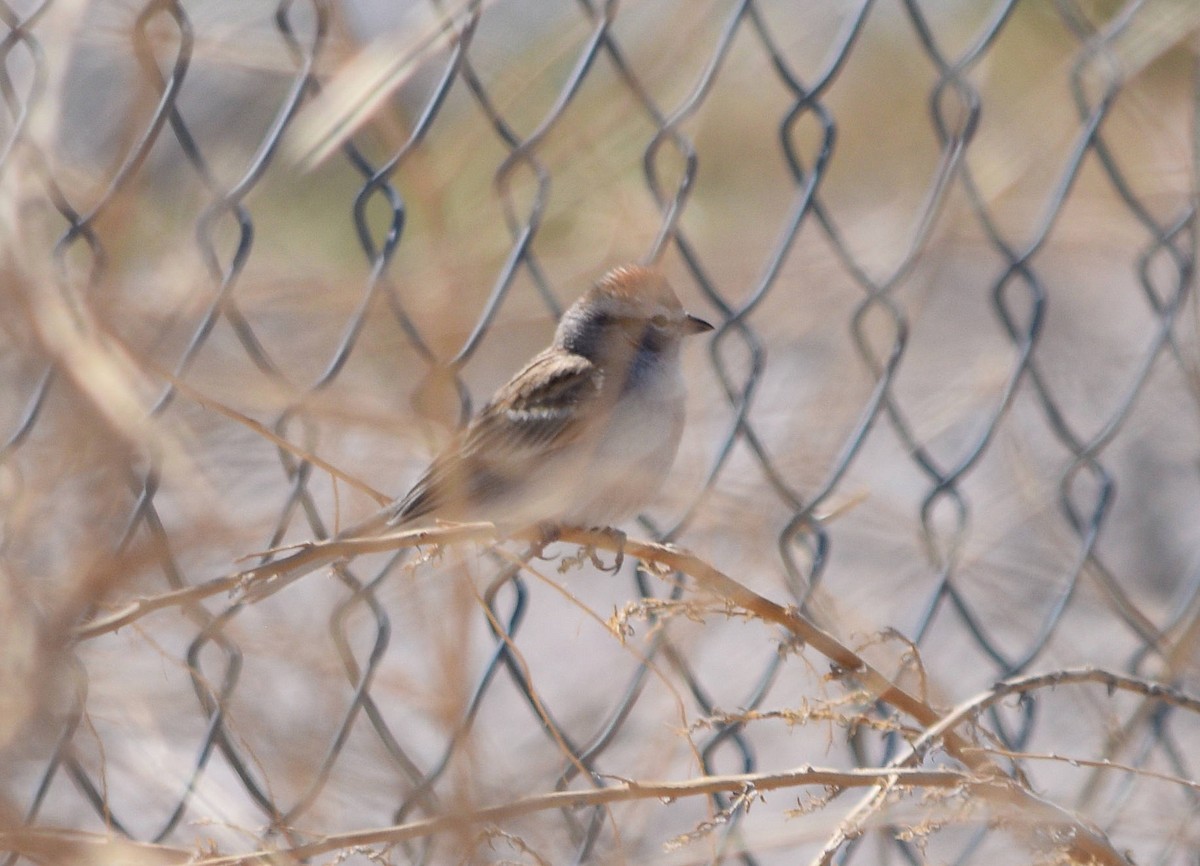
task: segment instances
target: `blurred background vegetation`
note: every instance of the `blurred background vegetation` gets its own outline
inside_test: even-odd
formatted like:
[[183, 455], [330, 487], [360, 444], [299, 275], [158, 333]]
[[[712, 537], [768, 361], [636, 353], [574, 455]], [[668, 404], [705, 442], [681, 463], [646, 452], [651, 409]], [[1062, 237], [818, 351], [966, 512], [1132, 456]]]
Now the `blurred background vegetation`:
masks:
[[[3, 506], [0, 825], [69, 828], [230, 852], [435, 813], [419, 783], [448, 754], [447, 773], [431, 784], [446, 812], [552, 789], [568, 761], [511, 671], [485, 674], [498, 644], [476, 596], [501, 567], [467, 552], [397, 570], [366, 592], [319, 574], [256, 606], [218, 597], [149, 615], [118, 632], [76, 644], [71, 627], [129, 601], [228, 573], [239, 556], [324, 534], [377, 508], [371, 496], [299, 460], [313, 454], [384, 495], [400, 494], [464, 416], [549, 338], [557, 313], [607, 267], [655, 254], [689, 307], [723, 327], [687, 357], [691, 421], [673, 478], [636, 533], [665, 532], [766, 596], [798, 605], [942, 707], [1009, 675], [1081, 665], [1111, 666], [1193, 689], [1200, 577], [1200, 428], [1193, 261], [1198, 6], [1189, 1], [736, 2], [721, 0], [268, 3], [63, 0], [3, 6], [2, 297], [0, 494]], [[773, 629], [708, 612], [638, 622], [627, 646], [602, 624], [646, 591], [630, 564], [618, 578], [579, 569], [529, 582], [530, 604], [514, 637], [537, 695], [573, 743], [604, 740], [593, 769], [616, 779], [883, 762], [895, 743], [869, 727], [870, 703], [849, 705], [819, 659], [784, 653]], [[840, 799], [804, 810], [785, 795], [721, 819], [722, 802], [614, 807], [593, 840], [584, 814], [529, 817], [482, 842], [468, 830], [384, 855], [394, 862], [793, 862], [818, 850], [846, 809]], [[1102, 758], [1189, 780], [1196, 724], [1129, 701], [1069, 693], [1007, 707], [989, 722], [1004, 749]], [[1032, 783], [1108, 831], [1141, 862], [1194, 863], [1192, 789], [1029, 761]], [[884, 825], [843, 862], [1027, 862], [1028, 851], [964, 805], [905, 802], [895, 821], [926, 829], [902, 846]], [[363, 104], [374, 110], [315, 159], [312, 142]], [[805, 86], [827, 85], [799, 110], [779, 65]], [[773, 718], [713, 722], [717, 710], [777, 713]], [[396, 157], [382, 193], [365, 176]], [[452, 82], [427, 128], [421, 124], [446, 75]], [[826, 706], [804, 725], [782, 711]], [[395, 255], [376, 256], [400, 218]], [[462, 733], [476, 687], [486, 696]], [[675, 234], [656, 246], [676, 203]], [[501, 589], [503, 616], [523, 601]], [[913, 640], [924, 667], [901, 661]], [[804, 185], [819, 164], [815, 199]]]

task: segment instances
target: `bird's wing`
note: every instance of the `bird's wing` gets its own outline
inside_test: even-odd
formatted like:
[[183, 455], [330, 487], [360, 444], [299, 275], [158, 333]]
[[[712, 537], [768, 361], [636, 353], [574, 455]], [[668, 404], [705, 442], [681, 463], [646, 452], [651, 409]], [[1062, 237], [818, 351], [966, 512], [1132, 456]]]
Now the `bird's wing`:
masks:
[[451, 505], [478, 503], [518, 482], [551, 455], [578, 439], [593, 416], [601, 393], [602, 375], [595, 365], [582, 356], [552, 348], [538, 355], [497, 393], [457, 438], [439, 455], [406, 496], [392, 506], [389, 524], [394, 525], [421, 517]]

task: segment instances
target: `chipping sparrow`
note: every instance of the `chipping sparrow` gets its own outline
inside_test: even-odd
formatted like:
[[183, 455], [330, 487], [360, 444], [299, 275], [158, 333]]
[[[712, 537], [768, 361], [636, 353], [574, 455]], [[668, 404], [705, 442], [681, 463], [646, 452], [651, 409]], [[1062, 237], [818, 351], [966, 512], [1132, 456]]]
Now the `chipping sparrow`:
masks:
[[[636, 512], [655, 495], [674, 460], [683, 427], [685, 394], [679, 357], [681, 338], [711, 330], [711, 324], [686, 313], [664, 277], [654, 269], [629, 265], [608, 272], [563, 314], [552, 343], [513, 377], [435, 459], [409, 492], [372, 518], [339, 532], [334, 541], [368, 538], [388, 530], [443, 520], [455, 522], [491, 521], [504, 532], [551, 524], [588, 528], [606, 527]], [[250, 597], [264, 597], [304, 574], [340, 559], [338, 555], [303, 550], [252, 570], [265, 581], [249, 592]]]
[[384, 512], [389, 529], [437, 519], [462, 522], [486, 520], [511, 530], [545, 522], [584, 527], [606, 526], [633, 514], [655, 495], [674, 460], [683, 427], [685, 390], [678, 356], [682, 337], [711, 330], [709, 323], [685, 313], [675, 293], [658, 270], [629, 265], [611, 270], [563, 314], [552, 343], [504, 385], [428, 468], [411, 490]]

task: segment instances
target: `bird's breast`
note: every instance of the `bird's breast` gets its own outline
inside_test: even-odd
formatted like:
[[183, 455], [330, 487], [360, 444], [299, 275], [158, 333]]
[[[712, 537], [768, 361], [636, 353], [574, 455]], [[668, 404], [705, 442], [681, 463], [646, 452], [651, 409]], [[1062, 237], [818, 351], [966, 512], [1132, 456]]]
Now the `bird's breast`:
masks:
[[663, 371], [662, 375], [644, 378], [637, 388], [623, 390], [606, 422], [598, 429], [587, 464], [575, 479], [574, 507], [564, 516], [564, 522], [588, 525], [603, 525], [617, 522], [637, 512], [654, 498], [670, 469], [677, 451], [684, 423], [684, 388], [682, 378], [675, 372]]

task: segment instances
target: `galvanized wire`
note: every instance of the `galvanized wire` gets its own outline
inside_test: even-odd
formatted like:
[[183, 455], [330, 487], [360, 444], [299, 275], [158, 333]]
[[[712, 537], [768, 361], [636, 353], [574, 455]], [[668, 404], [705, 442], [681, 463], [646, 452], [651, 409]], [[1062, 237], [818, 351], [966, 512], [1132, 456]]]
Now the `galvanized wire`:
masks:
[[[1200, 572], [1193, 564], [1172, 574], [1164, 602], [1114, 563], [1102, 540], [1114, 534], [1114, 444], [1124, 440], [1157, 371], [1168, 365], [1187, 383], [1174, 397], [1183, 413], [1195, 398], [1196, 347], [1184, 318], [1194, 277], [1196, 221], [1190, 174], [1166, 206], [1146, 195], [1105, 126], [1129, 89], [1120, 40], [1172, 4], [1135, 4], [1101, 19], [1071, 0], [1040, 10], [1075, 40], [1065, 80], [1077, 117], [1039, 214], [1014, 231], [972, 158], [990, 102], [979, 81], [1021, 4], [993, 2], [966, 41], [942, 34], [927, 3], [862, 1], [837, 6], [837, 26], [812, 74], [802, 74], [789, 48], [796, 35], [772, 22], [783, 4], [747, 1], [707, 5], [716, 33], [698, 70], [673, 83], [683, 95], [667, 103], [630, 57], [616, 0], [556, 4], [574, 35], [554, 89], [535, 121], [491, 80], [475, 49], [480, 31], [505, 4], [429, 2], [448, 40], [423, 63], [432, 84], [409, 110], [406, 135], [381, 158], [367, 132], [349, 137], [335, 156], [358, 178], [349, 212], [363, 278], [337, 337], [312, 378], [273, 355], [247, 306], [246, 278], [262, 223], [250, 201], [272, 172], [289, 172], [280, 150], [297, 114], [323, 87], [336, 12], [326, 0], [286, 0], [273, 9], [269, 30], [292, 66], [260, 140], [232, 174], [208, 113], [186, 100], [202, 35], [189, 4], [160, 0], [141, 5], [125, 36], [152, 102], [95, 195], [78, 190], [27, 124], [48, 98], [49, 56], [73, 50], [61, 30], [42, 36], [50, 1], [24, 7], [1, 2], [0, 91], [7, 112], [0, 175], [35, 169], [38, 193], [61, 220], [50, 262], [66, 297], [96, 298], [110, 277], [110, 210], [124, 204], [132, 186], [195, 185], [203, 202], [194, 220], [194, 251], [206, 273], [190, 302], [190, 334], [172, 358], [148, 414], [161, 419], [190, 398], [181, 390], [220, 329], [229, 370], [256, 371], [282, 396], [266, 426], [298, 449], [276, 448], [285, 487], [261, 549], [332, 532], [315, 465], [296, 454], [320, 452], [324, 427], [312, 407], [321, 393], [343, 390], [370, 327], [389, 320], [421, 368], [409, 372], [417, 387], [452, 389], [462, 423], [474, 403], [467, 375], [524, 281], [551, 317], [564, 308], [544, 237], [559, 163], [546, 150], [573, 123], [585, 89], [604, 73], [615, 80], [608, 93], [652, 130], [640, 151], [643, 185], [658, 212], [642, 260], [673, 266], [718, 320], [707, 350], [714, 402], [723, 404], [696, 494], [670, 521], [643, 519], [640, 526], [661, 539], [690, 544], [711, 500], [750, 475], [778, 520], [776, 562], [794, 604], [819, 617], [818, 594], [849, 541], [826, 516], [856, 479], [887, 484], [866, 452], [886, 436], [913, 481], [918, 538], [906, 568], [923, 575], [915, 617], [893, 624], [919, 651], [944, 652], [934, 633], [945, 629], [979, 661], [965, 689], [1051, 665], [1088, 592], [1092, 627], [1112, 631], [1131, 671], [1193, 685], [1186, 652], [1200, 599]], [[259, 841], [286, 844], [347, 827], [311, 827], [309, 820], [352, 751], [384, 755], [394, 785], [380, 795], [396, 823], [450, 809], [447, 776], [502, 687], [517, 695], [528, 731], [536, 731], [556, 789], [610, 785], [609, 752], [640, 733], [634, 718], [653, 678], [669, 670], [695, 718], [720, 717], [729, 683], [715, 682], [699, 652], [660, 622], [636, 666], [606, 682], [577, 684], [599, 710], [586, 728], [546, 700], [514, 647], [540, 625], [537, 597], [520, 568], [498, 559], [482, 597], [489, 644], [457, 718], [436, 748], [418, 744], [387, 710], [396, 693], [377, 682], [399, 638], [386, 595], [409, 574], [397, 556], [369, 570], [358, 562], [335, 567], [342, 595], [322, 602], [344, 689], [336, 723], [298, 785], [284, 796], [229, 719], [230, 706], [253, 698], [244, 684], [246, 604], [185, 604], [176, 624], [194, 704], [190, 772], [171, 784], [147, 828], [139, 798], [120, 799], [82, 755], [102, 736], [88, 730], [90, 645], [72, 646], [70, 698], [30, 787], [4, 791], [32, 826], [55, 797], [57, 816], [86, 812], [109, 832], [142, 841], [191, 843], [190, 820], [219, 820], [195, 794], [206, 774], [232, 777], [261, 815]], [[912, 81], [926, 97], [936, 160], [896, 253], [883, 268], [863, 258], [826, 183], [838, 164], [839, 82], [866, 47], [864, 32], [885, 9], [914, 37], [934, 83]], [[428, 148], [456, 91], [504, 154], [489, 170], [508, 245], [463, 340], [447, 355], [393, 272], [409, 238], [410, 165]], [[1082, 426], [1045, 360], [1056, 278], [1044, 261], [1063, 222], [1071, 220], [1084, 171], [1100, 172], [1110, 192], [1106, 201], [1137, 226], [1137, 241], [1120, 251], [1153, 324], [1098, 421]], [[902, 296], [929, 257], [945, 250], [945, 215], [950, 207], [992, 258], [980, 265], [995, 330], [1012, 346], [1002, 378], [951, 450], [922, 433], [922, 405], [906, 400], [900, 384], [915, 341], [912, 304]], [[824, 246], [841, 279], [857, 290], [846, 319], [826, 322], [870, 381], [818, 473], [801, 474], [779, 453], [790, 443], [761, 430], [762, 390], [773, 350], [803, 337], [764, 327], [762, 308], [772, 300], [802, 293], [788, 277], [815, 243]], [[759, 75], [788, 95], [786, 110], [773, 118], [791, 199], [779, 224], [746, 224], [747, 235], [770, 236], [770, 249], [736, 287], [689, 219], [704, 155], [696, 145], [696, 120], [707, 118], [737, 50], [754, 53]], [[1024, 608], [1021, 628], [973, 597], [964, 562], [981, 496], [972, 483], [1013, 426], [1019, 400], [1022, 423], [1035, 416], [1063, 455], [1055, 483], [1059, 525], [1071, 536], [1066, 565], [1045, 582], [1050, 596]], [[165, 457], [150, 447], [126, 467], [131, 507], [111, 550], [147, 546], [160, 591], [182, 589], [209, 577], [177, 557], [176, 518], [162, 511]], [[25, 455], [43, 427], [55, 391], [70, 398], [60, 360], [49, 360], [14, 384], [0, 464], [12, 479], [10, 498], [36, 481]], [[1140, 708], [1107, 746], [1114, 760], [1194, 778], [1195, 731], [1168, 708]], [[777, 767], [743, 720], [717, 721], [695, 744], [701, 773]], [[713, 795], [717, 821], [711, 862], [795, 862], [756, 838], [732, 797]], [[789, 655], [768, 642], [746, 651], [736, 706], [744, 714], [769, 707], [785, 687]], [[560, 812], [561, 862], [608, 862], [613, 814], [598, 807]], [[997, 742], [1017, 752], [1059, 724], [1032, 698], [990, 717]], [[898, 743], [862, 727], [843, 738], [849, 759], [866, 766], [891, 756]], [[848, 847], [841, 862], [924, 862], [920, 847], [896, 837], [883, 850]], [[1080, 808], [1110, 809], [1113, 829], [1129, 789], [1107, 790], [1098, 770], [1077, 801]], [[627, 567], [629, 599], [682, 599], [682, 582], [664, 591], [646, 572]], [[976, 828], [953, 845], [953, 862], [988, 862], [987, 827]], [[1146, 862], [1197, 862], [1176, 834], [1144, 848]], [[402, 862], [448, 862], [433, 841], [390, 852]], [[153, 164], [156, 150], [173, 154], [169, 171]], [[1188, 789], [1181, 825], [1198, 805]]]

